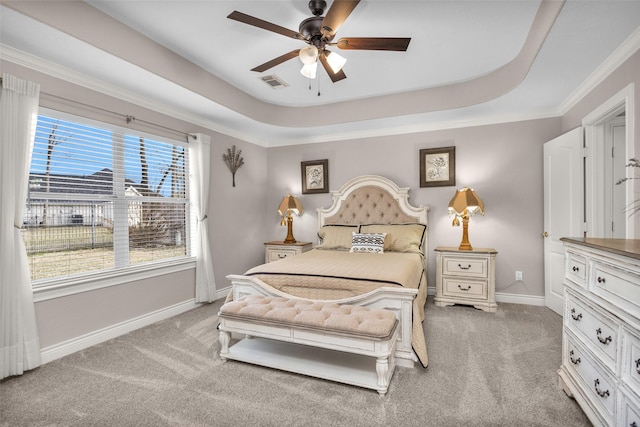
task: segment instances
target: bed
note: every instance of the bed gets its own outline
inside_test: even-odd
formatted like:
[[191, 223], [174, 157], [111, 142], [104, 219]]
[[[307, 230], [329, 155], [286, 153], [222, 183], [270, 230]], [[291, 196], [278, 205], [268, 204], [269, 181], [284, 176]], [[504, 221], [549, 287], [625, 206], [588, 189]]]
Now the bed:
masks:
[[394, 312], [399, 321], [399, 334], [395, 355], [399, 366], [412, 366], [419, 361], [424, 368], [429, 363], [422, 325], [427, 294], [426, 256], [428, 239], [427, 206], [414, 207], [408, 203], [408, 189], [399, 187], [387, 178], [374, 175], [356, 177], [344, 184], [340, 190], [333, 192], [333, 204], [327, 209], [318, 209], [318, 228], [319, 244], [308, 252], [252, 268], [242, 275], [230, 275], [232, 290], [229, 298], [236, 299], [249, 294], [273, 295], [282, 297], [325, 301], [387, 309]]

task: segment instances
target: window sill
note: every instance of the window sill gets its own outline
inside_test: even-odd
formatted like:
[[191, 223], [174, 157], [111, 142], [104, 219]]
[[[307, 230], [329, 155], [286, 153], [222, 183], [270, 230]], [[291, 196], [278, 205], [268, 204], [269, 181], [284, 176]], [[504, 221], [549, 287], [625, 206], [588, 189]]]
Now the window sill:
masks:
[[33, 294], [34, 302], [39, 302], [112, 286], [120, 285], [134, 281], [142, 280], [176, 272], [194, 269], [196, 265], [196, 260], [192, 257], [162, 263], [158, 264], [150, 264], [142, 266], [135, 266], [110, 272], [82, 276], [70, 279], [52, 280], [33, 288]]

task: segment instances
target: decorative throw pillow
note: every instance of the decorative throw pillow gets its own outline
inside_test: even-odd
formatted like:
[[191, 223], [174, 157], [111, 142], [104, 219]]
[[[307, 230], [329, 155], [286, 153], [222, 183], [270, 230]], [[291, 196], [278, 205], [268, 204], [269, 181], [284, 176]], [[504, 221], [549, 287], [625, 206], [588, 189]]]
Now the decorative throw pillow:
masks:
[[382, 254], [384, 251], [384, 244], [386, 233], [360, 233], [352, 232], [352, 240], [350, 252], [363, 253], [371, 253]]
[[361, 233], [387, 233], [385, 240], [385, 251], [422, 253], [422, 246], [425, 233], [427, 228], [425, 224], [415, 223], [408, 223], [404, 224], [375, 224], [361, 225], [360, 230]]
[[321, 244], [317, 247], [322, 249], [343, 250], [350, 250], [352, 239], [352, 233], [359, 230], [357, 225], [326, 225], [321, 227], [318, 232], [318, 236], [321, 240]]

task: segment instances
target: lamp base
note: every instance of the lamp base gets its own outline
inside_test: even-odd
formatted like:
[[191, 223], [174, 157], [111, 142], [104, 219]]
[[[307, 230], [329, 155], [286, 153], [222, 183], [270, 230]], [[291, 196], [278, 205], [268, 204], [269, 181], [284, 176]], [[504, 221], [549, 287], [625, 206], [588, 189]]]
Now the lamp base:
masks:
[[460, 245], [458, 249], [461, 250], [470, 251], [473, 249], [471, 245], [470, 244], [468, 237], [468, 225], [469, 219], [468, 215], [464, 215], [462, 219], [463, 219], [463, 229], [462, 240]]
[[297, 242], [293, 235], [292, 228], [293, 219], [291, 215], [289, 215], [287, 219], [287, 224], [288, 230], [287, 235], [283, 243], [287, 243], [287, 244], [291, 243], [295, 243]]

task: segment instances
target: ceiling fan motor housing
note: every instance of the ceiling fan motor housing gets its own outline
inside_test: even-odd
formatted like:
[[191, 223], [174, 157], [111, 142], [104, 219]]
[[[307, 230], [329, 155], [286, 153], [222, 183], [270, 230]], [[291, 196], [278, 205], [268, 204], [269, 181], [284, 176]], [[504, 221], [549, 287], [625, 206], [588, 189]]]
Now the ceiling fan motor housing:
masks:
[[310, 0], [308, 4], [308, 6], [314, 16], [319, 16], [323, 14], [326, 7], [326, 1], [322, 0]]
[[324, 17], [320, 16], [315, 16], [306, 19], [302, 21], [299, 27], [299, 32], [304, 35], [308, 43], [315, 46], [320, 49], [324, 48], [324, 44], [330, 42], [325, 36], [324, 40], [321, 29]]

